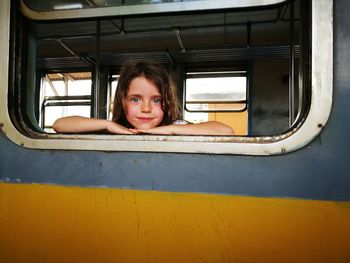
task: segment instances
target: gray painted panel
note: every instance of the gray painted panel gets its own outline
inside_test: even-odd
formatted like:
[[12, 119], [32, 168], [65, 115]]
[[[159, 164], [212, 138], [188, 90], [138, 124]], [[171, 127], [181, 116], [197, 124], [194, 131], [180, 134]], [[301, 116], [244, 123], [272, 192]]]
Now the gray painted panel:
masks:
[[334, 121], [320, 138], [307, 147], [299, 151], [288, 155], [264, 157], [206, 155], [181, 154], [143, 153], [125, 153], [115, 152], [111, 153], [95, 152], [56, 151], [24, 149], [12, 143], [2, 135], [0, 141], [2, 146], [0, 152], [1, 158], [0, 163], [1, 181], [32, 183], [46, 183], [70, 185], [126, 188], [169, 191], [218, 193], [260, 196], [267, 196], [292, 197], [314, 199], [350, 200], [350, 194], [348, 185], [350, 181], [346, 171], [350, 168], [350, 164], [344, 154], [336, 154], [345, 152], [346, 144], [338, 137], [346, 137], [343, 133], [346, 129], [337, 132], [337, 137], [333, 136]]

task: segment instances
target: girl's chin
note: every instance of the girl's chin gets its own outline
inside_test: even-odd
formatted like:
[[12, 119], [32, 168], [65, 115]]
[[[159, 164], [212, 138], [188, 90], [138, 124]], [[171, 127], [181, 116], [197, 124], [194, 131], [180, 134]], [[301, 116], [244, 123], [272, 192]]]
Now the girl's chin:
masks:
[[146, 130], [151, 129], [156, 127], [158, 126], [150, 124], [144, 123], [146, 124], [138, 124], [134, 125], [134, 128], [137, 129], [142, 130]]
[[161, 123], [161, 119], [160, 122], [158, 119], [154, 119], [147, 121], [140, 120], [136, 120], [130, 119], [132, 120], [128, 120], [130, 124], [135, 128], [133, 129], [145, 130], [155, 128]]

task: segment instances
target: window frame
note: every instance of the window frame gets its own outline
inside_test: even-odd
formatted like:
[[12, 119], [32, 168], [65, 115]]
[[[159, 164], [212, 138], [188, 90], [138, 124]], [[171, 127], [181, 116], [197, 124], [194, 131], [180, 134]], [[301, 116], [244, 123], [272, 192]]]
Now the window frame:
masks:
[[231, 8], [241, 8], [262, 7], [280, 4], [290, 0], [247, 0], [243, 1], [239, 0], [204, 0], [189, 2], [177, 2], [157, 4], [142, 4], [122, 6], [104, 7], [82, 9], [78, 9], [47, 11], [38, 11], [30, 9], [24, 2], [24, 0], [20, 0], [20, 4], [21, 12], [26, 16], [34, 20], [52, 20], [63, 19], [86, 18], [116, 16], [123, 16], [151, 14], [182, 12], [187, 12], [211, 10], [219, 10]]
[[0, 71], [0, 125], [2, 132], [13, 142], [24, 147], [38, 149], [75, 150], [127, 151], [148, 152], [166, 152], [189, 153], [222, 154], [257, 155], [269, 155], [284, 154], [301, 148], [306, 145], [318, 135], [326, 124], [331, 111], [333, 90], [333, 0], [328, 0], [312, 1], [312, 23], [311, 30], [312, 34], [311, 45], [312, 54], [311, 59], [311, 98], [309, 111], [304, 120], [300, 121], [296, 127], [281, 135], [256, 137], [224, 136], [167, 136], [145, 135], [67, 135], [60, 134], [50, 135], [45, 134], [39, 138], [32, 138], [25, 135], [16, 129], [9, 116], [8, 104], [9, 80], [8, 76], [9, 68], [9, 56], [10, 48], [9, 44], [10, 34], [10, 1], [4, 1], [0, 14], [0, 46], [4, 49], [0, 54], [0, 62], [2, 66]]

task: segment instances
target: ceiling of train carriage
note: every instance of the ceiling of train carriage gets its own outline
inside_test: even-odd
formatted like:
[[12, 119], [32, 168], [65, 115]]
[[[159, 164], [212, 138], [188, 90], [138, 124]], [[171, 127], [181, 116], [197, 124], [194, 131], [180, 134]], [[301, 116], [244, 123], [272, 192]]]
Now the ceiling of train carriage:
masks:
[[[218, 11], [214, 13], [200, 13], [170, 14], [136, 17], [122, 17], [104, 18], [100, 20], [100, 54], [115, 53], [129, 53], [162, 51], [184, 53], [190, 50], [257, 47], [288, 45], [290, 37], [290, 4], [286, 4], [260, 10], [249, 10], [245, 9], [226, 11]], [[35, 22], [33, 27], [38, 43], [38, 58], [77, 56], [84, 54], [94, 56], [96, 49], [97, 20], [68, 20], [56, 22]], [[86, 6], [111, 4], [111, 1], [90, 1], [56, 1], [56, 4], [73, 3], [80, 3]], [[26, 1], [31, 3], [33, 7], [39, 7], [48, 9], [53, 8], [53, 4], [49, 5], [46, 1]], [[139, 3], [143, 1], [125, 1], [129, 3]], [[294, 20], [298, 22], [298, 12], [296, 12]], [[299, 23], [294, 23], [297, 28]]]

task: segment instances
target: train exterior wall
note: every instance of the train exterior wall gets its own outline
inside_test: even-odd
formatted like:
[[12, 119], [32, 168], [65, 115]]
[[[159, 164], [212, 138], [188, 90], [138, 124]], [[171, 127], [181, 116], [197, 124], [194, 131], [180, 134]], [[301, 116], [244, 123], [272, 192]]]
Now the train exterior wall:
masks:
[[16, 145], [0, 131], [0, 262], [204, 262], [350, 262], [350, 164], [348, 155], [350, 144], [350, 120], [349, 116], [350, 84], [349, 64], [350, 58], [349, 3], [345, 0], [334, 0], [334, 95], [331, 116], [320, 136], [307, 146], [295, 152], [276, 156], [259, 156], [124, 152], [32, 150]]

